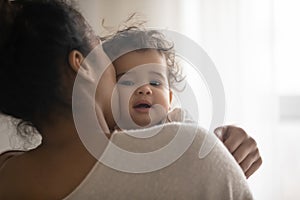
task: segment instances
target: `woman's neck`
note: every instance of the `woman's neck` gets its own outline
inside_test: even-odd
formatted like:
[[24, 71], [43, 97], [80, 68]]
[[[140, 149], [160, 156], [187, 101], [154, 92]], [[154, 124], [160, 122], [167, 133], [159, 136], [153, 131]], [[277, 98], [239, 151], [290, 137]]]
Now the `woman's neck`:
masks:
[[74, 122], [72, 118], [69, 119], [64, 117], [56, 117], [55, 120], [49, 120], [47, 124], [43, 124], [43, 125], [40, 129], [40, 130], [42, 137], [42, 145], [49, 146], [64, 146], [68, 144], [79, 143], [81, 143], [80, 139], [77, 132]]

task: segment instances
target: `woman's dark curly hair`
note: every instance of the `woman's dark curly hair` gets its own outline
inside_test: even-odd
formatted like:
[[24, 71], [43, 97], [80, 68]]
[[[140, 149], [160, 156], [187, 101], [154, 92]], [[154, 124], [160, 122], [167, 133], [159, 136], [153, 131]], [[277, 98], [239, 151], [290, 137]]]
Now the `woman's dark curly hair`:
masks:
[[173, 87], [176, 82], [180, 82], [186, 78], [182, 75], [182, 71], [179, 64], [175, 60], [175, 53], [174, 46], [173, 42], [167, 40], [164, 34], [158, 30], [153, 30], [144, 28], [141, 24], [134, 26], [130, 26], [104, 37], [101, 38], [103, 42], [103, 48], [109, 58], [113, 61], [119, 57], [127, 53], [134, 51], [144, 51], [150, 49], [156, 50], [160, 53], [165, 56], [168, 69], [169, 84]]
[[71, 106], [70, 97], [66, 97], [63, 86], [62, 73], [68, 64], [68, 56], [71, 51], [75, 49], [86, 55], [92, 50], [93, 46], [98, 40], [90, 27], [80, 13], [65, 1], [61, 0], [18, 0], [12, 1], [4, 0], [0, 0], [0, 58], [1, 62], [0, 67], [0, 113], [12, 116], [20, 120], [18, 128], [22, 125], [29, 125], [29, 127], [37, 127], [37, 121], [42, 120], [48, 116], [58, 106]]

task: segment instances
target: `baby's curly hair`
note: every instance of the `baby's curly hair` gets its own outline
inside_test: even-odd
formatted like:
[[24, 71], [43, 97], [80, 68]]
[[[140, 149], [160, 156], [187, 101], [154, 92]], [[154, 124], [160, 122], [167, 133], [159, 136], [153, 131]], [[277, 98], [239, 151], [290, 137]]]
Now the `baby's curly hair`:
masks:
[[167, 65], [168, 71], [169, 82], [170, 86], [174, 88], [174, 84], [182, 81], [186, 78], [182, 74], [182, 70], [179, 64], [175, 60], [175, 53], [174, 46], [173, 42], [167, 40], [165, 35], [161, 32], [159, 30], [147, 29], [142, 26], [143, 24], [134, 25], [128, 26], [109, 35], [100, 38], [103, 42], [103, 48], [106, 53], [112, 62], [121, 56], [127, 53], [134, 51], [145, 51], [151, 49], [157, 50], [161, 54], [165, 56]]

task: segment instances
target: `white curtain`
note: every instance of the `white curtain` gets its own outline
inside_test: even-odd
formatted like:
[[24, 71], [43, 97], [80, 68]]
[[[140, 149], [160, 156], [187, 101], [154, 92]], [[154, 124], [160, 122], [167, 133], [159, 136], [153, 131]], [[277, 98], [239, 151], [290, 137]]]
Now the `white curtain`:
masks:
[[[300, 181], [300, 158], [298, 154], [300, 150], [299, 146], [300, 134], [300, 121], [294, 118], [284, 121], [280, 119], [281, 112], [287, 112], [279, 105], [279, 100], [282, 95], [298, 96], [300, 92], [299, 65], [299, 34], [300, 4], [294, 0], [285, 1], [279, 0], [254, 0], [250, 1], [244, 0], [200, 0], [202, 1], [192, 0], [182, 2], [187, 22], [184, 31], [201, 44], [213, 59], [223, 79], [227, 98], [227, 112], [226, 123], [232, 123], [243, 127], [252, 136], [256, 139], [264, 161], [262, 166], [249, 180], [250, 185], [256, 199], [300, 199], [300, 193], [298, 189]], [[289, 110], [298, 110], [291, 113], [299, 116], [299, 108], [290, 106]]]

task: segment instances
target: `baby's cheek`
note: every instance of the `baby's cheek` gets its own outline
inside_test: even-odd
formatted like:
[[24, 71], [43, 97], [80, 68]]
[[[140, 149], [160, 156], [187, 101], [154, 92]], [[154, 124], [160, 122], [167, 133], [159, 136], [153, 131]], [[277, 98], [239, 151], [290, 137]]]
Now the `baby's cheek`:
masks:
[[134, 91], [130, 87], [126, 87], [122, 86], [118, 88], [119, 94], [119, 98], [121, 102], [126, 102], [128, 103], [132, 97]]
[[166, 109], [168, 111], [171, 105], [171, 102], [169, 90], [168, 92], [165, 92], [164, 97], [164, 106]]

